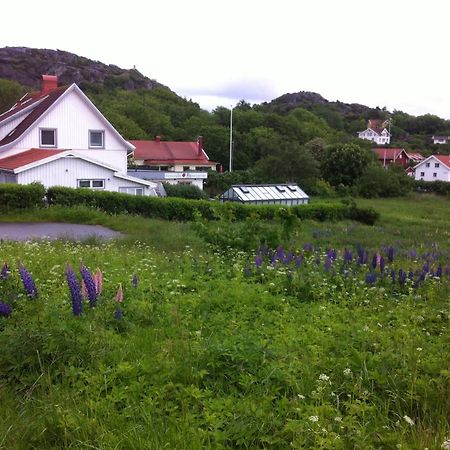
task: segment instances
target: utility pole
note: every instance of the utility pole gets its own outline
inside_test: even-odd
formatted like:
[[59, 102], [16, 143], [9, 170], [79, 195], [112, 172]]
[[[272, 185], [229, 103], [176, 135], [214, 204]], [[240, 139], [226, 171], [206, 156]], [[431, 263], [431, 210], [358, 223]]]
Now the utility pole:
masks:
[[230, 136], [229, 141], [230, 139], [229, 148], [229, 172], [232, 172], [232, 164], [233, 136], [233, 108], [231, 105], [230, 112]]

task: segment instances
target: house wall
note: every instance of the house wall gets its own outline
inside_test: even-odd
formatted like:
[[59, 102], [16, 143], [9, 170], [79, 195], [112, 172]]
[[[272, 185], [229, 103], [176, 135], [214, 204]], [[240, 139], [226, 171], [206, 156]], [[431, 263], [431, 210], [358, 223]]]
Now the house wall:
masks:
[[[438, 180], [443, 181], [450, 181], [450, 171], [443, 163], [433, 157], [428, 160], [423, 162], [415, 168], [415, 180], [434, 181]], [[430, 167], [426, 167], [426, 163], [430, 163]], [[440, 167], [434, 167], [438, 163]], [[436, 173], [436, 177], [433, 176], [433, 173]]]
[[[61, 98], [48, 113], [35, 123], [33, 127], [14, 145], [14, 149], [2, 152], [2, 157], [32, 148], [40, 148], [40, 128], [55, 128], [57, 132], [57, 149], [72, 149], [85, 156], [111, 166], [126, 174], [127, 166], [127, 149], [123, 142], [107, 127], [105, 122], [88, 106], [77, 91], [73, 90]], [[89, 149], [89, 130], [104, 130], [104, 139], [105, 149]]]
[[9, 172], [1, 171], [0, 169], [0, 183], [17, 183], [17, 177], [16, 175]]
[[24, 113], [19, 116], [19, 117], [8, 122], [0, 126], [0, 140], [1, 140], [14, 129], [16, 128], [18, 124], [24, 120], [29, 113], [28, 111], [28, 113]]
[[78, 187], [78, 179], [103, 179], [105, 188], [103, 190], [119, 192], [119, 187], [143, 187], [145, 195], [149, 195], [151, 190], [142, 184], [114, 177], [113, 171], [74, 157], [65, 157], [33, 168], [17, 174], [19, 184], [28, 184], [36, 181], [42, 183], [45, 187], [58, 186], [62, 186], [74, 188]]
[[386, 133], [382, 133], [382, 135], [381, 136], [369, 129], [362, 132], [359, 132], [358, 135], [359, 138], [371, 141], [381, 145], [390, 143], [390, 136]]

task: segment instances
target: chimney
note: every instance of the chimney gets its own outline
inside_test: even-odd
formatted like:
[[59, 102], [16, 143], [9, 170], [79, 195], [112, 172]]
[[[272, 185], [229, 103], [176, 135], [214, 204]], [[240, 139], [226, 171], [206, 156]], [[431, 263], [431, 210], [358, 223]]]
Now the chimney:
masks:
[[42, 75], [41, 89], [41, 93], [45, 94], [49, 93], [58, 87], [58, 77], [53, 75]]
[[155, 141], [156, 143], [160, 143], [161, 139], [162, 138], [158, 135], [156, 136], [155, 137]]
[[198, 145], [198, 150], [197, 154], [199, 157], [202, 156], [203, 152], [202, 153], [203, 145], [203, 136], [199, 136], [198, 139], [197, 143]]

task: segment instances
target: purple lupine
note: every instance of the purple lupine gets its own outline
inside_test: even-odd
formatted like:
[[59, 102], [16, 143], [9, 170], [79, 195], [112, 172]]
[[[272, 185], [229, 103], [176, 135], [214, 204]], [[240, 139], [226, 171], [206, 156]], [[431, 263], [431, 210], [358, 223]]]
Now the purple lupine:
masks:
[[297, 268], [300, 268], [302, 264], [303, 260], [303, 254], [299, 254], [301, 255], [296, 256], [295, 260], [295, 264]]
[[19, 266], [19, 272], [25, 289], [27, 293], [30, 298], [34, 298], [38, 297], [38, 291], [34, 281], [31, 275], [22, 263]]
[[442, 266], [440, 263], [436, 271], [436, 277], [441, 278], [442, 276]]
[[427, 260], [424, 265], [422, 269], [423, 272], [428, 273], [430, 269], [430, 265], [428, 260]]
[[137, 274], [134, 274], [133, 276], [132, 283], [135, 289], [136, 288], [137, 288], [139, 283], [139, 279]]
[[121, 320], [123, 318], [123, 314], [121, 309], [119, 308], [121, 307], [116, 307], [114, 314], [114, 318], [117, 320]]
[[255, 265], [257, 269], [258, 267], [258, 269], [262, 266], [263, 262], [263, 258], [259, 253], [255, 258]]
[[374, 270], [377, 266], [378, 256], [379, 255], [375, 254], [373, 256], [371, 265]]
[[376, 281], [376, 274], [372, 272], [368, 272], [366, 275], [365, 280], [366, 284], [374, 284]]
[[331, 268], [332, 263], [332, 259], [331, 257], [327, 257], [324, 264], [325, 270], [327, 272], [329, 272]]
[[87, 293], [87, 299], [88, 297], [90, 307], [95, 307], [97, 300], [97, 292], [94, 279], [88, 268], [83, 264], [80, 269], [80, 273], [83, 281], [85, 285]]
[[396, 274], [394, 269], [392, 269], [390, 273], [391, 281], [392, 279], [392, 284], [396, 284], [395, 283]]
[[414, 278], [414, 273], [411, 269], [408, 273], [408, 278], [411, 280], [415, 279]]
[[75, 273], [71, 267], [67, 266], [65, 274], [71, 297], [72, 305], [72, 311], [74, 316], [79, 316], [82, 314], [83, 304], [83, 299], [81, 291], [81, 287], [79, 283]]
[[8, 264], [5, 261], [0, 272], [0, 279], [6, 280], [8, 277], [10, 272]]
[[313, 245], [310, 243], [305, 243], [303, 247], [304, 250], [310, 252], [314, 251], [313, 250]]
[[417, 258], [417, 253], [415, 249], [411, 249], [413, 250], [410, 250], [409, 254], [410, 258], [415, 259]]
[[360, 267], [364, 262], [364, 251], [362, 247], [358, 247], [357, 252], [358, 257], [357, 262], [357, 263]]
[[388, 249], [388, 262], [391, 263], [394, 261], [394, 249], [391, 245]]
[[379, 261], [380, 271], [383, 274], [385, 266], [385, 261], [384, 257], [380, 255]]
[[398, 274], [398, 280], [400, 285], [404, 285], [406, 283], [407, 275], [406, 271], [402, 271], [404, 270], [400, 268]]
[[351, 251], [345, 248], [343, 257], [345, 265], [346, 264], [350, 264], [352, 262], [353, 258], [353, 256]]
[[282, 246], [281, 245], [277, 247], [276, 251], [276, 255], [278, 259], [278, 260], [283, 261], [285, 256], [285, 252]]
[[292, 262], [293, 256], [294, 256], [292, 252], [290, 250], [286, 256], [285, 260], [284, 261], [286, 265], [288, 265]]
[[0, 316], [8, 317], [10, 316], [12, 312], [12, 308], [11, 306], [0, 301]]

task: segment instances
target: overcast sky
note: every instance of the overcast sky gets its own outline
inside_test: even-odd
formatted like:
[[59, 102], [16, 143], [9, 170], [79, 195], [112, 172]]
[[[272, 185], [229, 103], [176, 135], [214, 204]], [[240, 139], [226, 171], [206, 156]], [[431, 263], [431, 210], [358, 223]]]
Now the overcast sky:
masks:
[[209, 111], [219, 105], [230, 107], [242, 98], [253, 104], [271, 100], [285, 93], [304, 91], [314, 91], [328, 99], [401, 110], [414, 115], [430, 113], [450, 119], [450, 93], [449, 60], [450, 28], [449, 24], [450, 0], [379, 0], [375, 2], [355, 0], [152, 0], [105, 1], [101, 0], [56, 1], [22, 0], [1, 2], [0, 46], [22, 46], [65, 50], [92, 59], [126, 68], [136, 67], [143, 74], [166, 85], [183, 97], [191, 98]]

